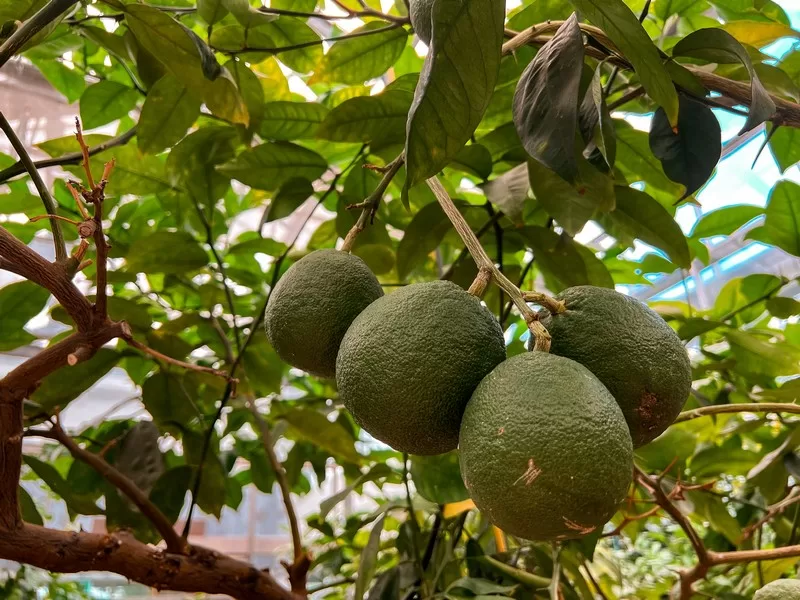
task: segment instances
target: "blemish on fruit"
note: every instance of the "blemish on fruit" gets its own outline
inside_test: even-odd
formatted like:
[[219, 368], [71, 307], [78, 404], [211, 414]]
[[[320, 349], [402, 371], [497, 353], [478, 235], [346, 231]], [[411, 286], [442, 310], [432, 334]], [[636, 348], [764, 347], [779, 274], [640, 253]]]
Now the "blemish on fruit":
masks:
[[499, 436], [503, 435], [505, 431], [505, 427], [500, 427], [498, 430], [498, 436]]
[[522, 482], [527, 486], [530, 486], [542, 472], [540, 468], [535, 465], [533, 458], [528, 460], [528, 466], [525, 472], [515, 481], [513, 485], [516, 485]]
[[587, 527], [583, 526], [567, 518], [562, 516], [562, 518], [566, 526], [570, 529], [578, 532], [582, 535], [586, 535], [594, 531], [597, 528], [593, 526]]
[[640, 401], [636, 409], [642, 427], [646, 430], [650, 431], [657, 427], [657, 423], [654, 422], [654, 418], [656, 414], [656, 410], [658, 403], [658, 398], [653, 394], [649, 392], [645, 392], [641, 397]]

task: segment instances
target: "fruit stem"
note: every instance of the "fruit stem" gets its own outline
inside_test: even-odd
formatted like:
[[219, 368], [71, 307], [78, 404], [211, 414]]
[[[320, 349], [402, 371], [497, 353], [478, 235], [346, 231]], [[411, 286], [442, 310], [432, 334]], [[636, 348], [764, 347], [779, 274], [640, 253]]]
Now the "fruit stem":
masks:
[[368, 223], [372, 223], [380, 202], [387, 188], [397, 173], [404, 163], [404, 155], [401, 154], [386, 166], [386, 170], [382, 179], [372, 194], [369, 195], [363, 202], [347, 207], [348, 209], [353, 208], [361, 208], [362, 210], [357, 221], [348, 232], [342, 245], [341, 250], [346, 252], [350, 252], [358, 234], [365, 229]]
[[491, 270], [482, 267], [468, 290], [470, 294], [480, 298], [483, 296], [492, 278], [492, 274]]
[[[550, 347], [551, 338], [549, 333], [539, 320], [539, 315], [527, 304], [520, 289], [501, 272], [482, 247], [478, 239], [462, 215], [437, 177], [426, 180], [428, 185], [436, 197], [441, 207], [460, 236], [466, 247], [479, 269], [479, 279], [481, 271], [488, 272], [499, 287], [507, 293], [523, 317], [532, 335], [533, 349], [548, 352]], [[476, 286], [474, 282], [470, 290]]]
[[523, 297], [526, 301], [538, 304], [542, 306], [552, 314], [560, 314], [566, 311], [566, 305], [562, 302], [546, 294], [538, 292], [531, 291], [529, 292], [522, 292]]

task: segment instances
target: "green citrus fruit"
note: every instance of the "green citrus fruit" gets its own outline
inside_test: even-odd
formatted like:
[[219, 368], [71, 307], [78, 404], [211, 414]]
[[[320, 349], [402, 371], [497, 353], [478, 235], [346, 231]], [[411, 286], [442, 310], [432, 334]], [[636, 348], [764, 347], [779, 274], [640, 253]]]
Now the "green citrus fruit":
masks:
[[479, 381], [506, 357], [502, 330], [495, 319], [479, 300], [451, 282], [435, 281], [407, 286], [374, 302], [356, 318], [343, 339], [337, 360], [336, 377], [340, 397], [357, 422], [371, 435], [398, 450], [420, 455], [440, 454], [456, 448], [460, 423], [464, 408]]
[[657, 313], [639, 301], [609, 289], [587, 286], [577, 286], [565, 290], [555, 297], [565, 303], [567, 311], [553, 316], [547, 313], [543, 316], [543, 323], [553, 337], [550, 352], [577, 361], [592, 371], [608, 389], [621, 407], [631, 432], [634, 447], [639, 447], [656, 438], [674, 421], [689, 396], [692, 380], [691, 368], [686, 350], [677, 335]]
[[382, 287], [362, 259], [346, 252], [330, 249], [311, 252], [289, 268], [272, 291], [265, 314], [266, 333], [272, 345], [283, 360], [293, 366], [319, 376], [333, 378], [339, 345], [347, 329], [359, 313], [383, 294]]
[[429, 45], [432, 37], [432, 11], [434, 0], [410, 0], [409, 5], [409, 16], [415, 32], [420, 39], [427, 45]]
[[504, 361], [481, 382], [468, 403], [461, 425], [459, 447], [462, 478], [475, 504], [497, 526], [508, 533], [530, 540], [563, 540], [587, 535], [606, 523], [626, 496], [633, 472], [633, 450], [630, 435], [620, 408], [600, 381], [587, 369], [575, 361], [538, 351], [517, 355]]
[[800, 581], [793, 579], [782, 579], [771, 582], [757, 591], [752, 600], [800, 600]]

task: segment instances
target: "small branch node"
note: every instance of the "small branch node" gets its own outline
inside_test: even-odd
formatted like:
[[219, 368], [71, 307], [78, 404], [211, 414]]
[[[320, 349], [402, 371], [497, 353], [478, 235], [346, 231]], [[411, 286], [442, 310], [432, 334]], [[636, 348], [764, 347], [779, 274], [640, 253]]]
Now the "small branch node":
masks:
[[492, 270], [484, 267], [479, 270], [478, 274], [468, 290], [468, 293], [479, 298], [483, 296], [488, 286], [492, 279]]

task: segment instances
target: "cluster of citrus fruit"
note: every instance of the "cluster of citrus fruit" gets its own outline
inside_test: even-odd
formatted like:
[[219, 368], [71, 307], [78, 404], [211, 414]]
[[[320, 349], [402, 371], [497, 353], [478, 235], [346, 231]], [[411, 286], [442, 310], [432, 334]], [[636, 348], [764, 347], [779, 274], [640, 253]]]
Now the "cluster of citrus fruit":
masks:
[[554, 540], [581, 537], [607, 522], [627, 493], [633, 473], [633, 449], [654, 439], [674, 421], [688, 395], [691, 384], [690, 362], [680, 340], [659, 315], [639, 302], [612, 290], [583, 286], [567, 289], [557, 297], [564, 310], [540, 313], [553, 338], [551, 352], [530, 351], [507, 359], [503, 333], [497, 321], [480, 300], [449, 281], [411, 284], [385, 296], [379, 282], [360, 258], [338, 250], [321, 250], [307, 255], [289, 269], [273, 290], [266, 312], [266, 331], [278, 354], [291, 365], [322, 377], [335, 377], [341, 401], [367, 433], [400, 451], [421, 455], [441, 454], [459, 448], [462, 478], [475, 504], [501, 529], [529, 540]]

